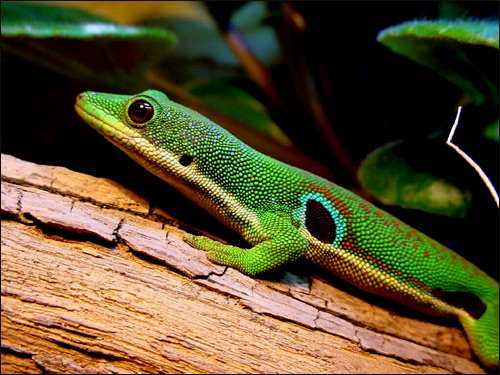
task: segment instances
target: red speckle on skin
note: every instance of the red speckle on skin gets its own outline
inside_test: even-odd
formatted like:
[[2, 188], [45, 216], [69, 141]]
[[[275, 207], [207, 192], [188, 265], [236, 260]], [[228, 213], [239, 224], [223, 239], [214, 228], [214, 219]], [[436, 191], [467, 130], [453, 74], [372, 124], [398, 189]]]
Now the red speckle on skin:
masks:
[[419, 289], [425, 291], [429, 292], [427, 293], [432, 293], [432, 290], [427, 286], [423, 283], [417, 280], [412, 277], [408, 277], [408, 282], [414, 285]]
[[453, 252], [451, 252], [450, 255], [452, 259], [456, 259], [457, 257], [457, 255]]
[[376, 216], [378, 216], [384, 224], [384, 225], [388, 227], [390, 226], [386, 219], [385, 220], [386, 215], [385, 215], [381, 212], [374, 212]]
[[395, 229], [396, 232], [403, 233], [404, 231], [399, 227], [399, 223], [396, 219], [392, 219], [391, 221], [392, 225]]
[[464, 269], [468, 269], [468, 261], [465, 259], [463, 258], [461, 259], [463, 263], [463, 267]]
[[418, 231], [414, 228], [411, 228], [411, 234], [413, 234], [417, 241], [422, 242], [424, 242], [424, 239], [420, 236]]
[[[306, 183], [306, 187], [307, 186], [314, 191], [318, 192], [324, 195], [344, 217], [350, 217], [352, 214], [347, 205], [340, 199], [331, 192], [329, 191], [327, 187], [320, 187], [315, 185], [311, 183]], [[365, 213], [370, 213], [369, 210]], [[352, 197], [347, 196], [348, 199]], [[354, 197], [353, 200], [357, 200]]]
[[438, 246], [436, 246], [436, 251], [439, 253], [446, 252], [447, 250], [444, 246], [440, 245]]
[[418, 231], [414, 228], [410, 228], [410, 229], [406, 234], [406, 238], [409, 239], [413, 236], [418, 237]]
[[395, 228], [396, 232], [402, 233], [404, 232], [399, 226], [399, 225], [398, 221], [394, 220], [392, 220], [393, 227]]
[[430, 255], [429, 251], [425, 250], [424, 251], [424, 257], [429, 258], [430, 256]]
[[360, 206], [363, 210], [364, 212], [368, 214], [371, 213], [367, 206], [365, 205], [367, 204], [361, 203]]
[[[489, 278], [488, 279], [488, 283], [487, 281], [488, 286], [495, 286], [496, 284], [496, 283], [493, 279]], [[485, 276], [483, 275], [482, 275], [483, 277]]]

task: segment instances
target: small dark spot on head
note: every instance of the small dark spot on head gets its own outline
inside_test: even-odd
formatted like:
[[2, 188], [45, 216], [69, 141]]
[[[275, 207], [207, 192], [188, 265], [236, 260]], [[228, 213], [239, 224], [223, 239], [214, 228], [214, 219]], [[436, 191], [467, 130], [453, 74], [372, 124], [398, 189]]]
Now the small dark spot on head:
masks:
[[183, 166], [188, 166], [192, 163], [193, 159], [194, 158], [190, 155], [182, 155], [179, 160], [179, 163]]

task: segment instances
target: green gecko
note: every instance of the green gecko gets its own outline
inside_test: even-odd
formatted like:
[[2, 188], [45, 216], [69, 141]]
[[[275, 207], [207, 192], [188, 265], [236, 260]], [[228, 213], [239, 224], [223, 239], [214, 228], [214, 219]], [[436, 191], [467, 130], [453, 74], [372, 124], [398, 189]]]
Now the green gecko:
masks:
[[206, 250], [208, 259], [218, 264], [230, 266], [252, 276], [281, 267], [300, 258], [305, 258], [327, 269], [363, 290], [393, 299], [416, 310], [434, 315], [458, 318], [463, 326], [473, 350], [483, 364], [491, 368], [499, 368], [499, 285], [495, 280], [451, 250], [345, 189], [325, 179], [262, 154], [243, 143], [221, 127], [194, 111], [170, 100], [162, 92], [150, 90], [134, 96], [87, 92], [78, 95], [75, 109], [83, 120], [148, 170], [170, 184], [236, 232], [253, 247], [246, 249], [224, 244], [205, 237], [186, 234], [184, 240], [194, 248]]

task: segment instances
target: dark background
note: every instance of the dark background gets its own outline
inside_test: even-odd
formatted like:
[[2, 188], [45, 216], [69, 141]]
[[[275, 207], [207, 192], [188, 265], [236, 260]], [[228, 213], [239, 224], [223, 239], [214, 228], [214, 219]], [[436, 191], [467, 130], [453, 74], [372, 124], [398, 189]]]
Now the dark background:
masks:
[[[402, 139], [415, 141], [451, 126], [461, 94], [459, 89], [433, 71], [406, 58], [395, 54], [376, 41], [377, 33], [386, 27], [417, 18], [433, 19], [445, 13], [484, 18], [498, 16], [498, 2], [471, 1], [451, 3], [429, 2], [294, 2], [290, 3], [306, 20], [309, 30], [291, 46], [304, 56], [332, 124], [354, 163], [358, 165], [369, 152], [393, 140]], [[73, 108], [77, 94], [86, 90], [103, 91], [102, 87], [77, 81], [2, 54], [2, 76], [1, 125], [2, 152], [37, 163], [63, 166], [88, 174], [110, 178], [137, 192], [182, 220], [235, 241], [234, 236], [203, 211], [182, 197], [175, 190], [145, 171], [79, 119]], [[464, 220], [451, 219], [394, 207], [383, 207], [422, 231], [452, 247], [498, 279], [499, 220], [497, 210], [482, 183], [466, 163], [449, 166], [468, 176], [470, 186], [479, 198], [475, 199], [472, 214]], [[311, 125], [306, 112], [301, 109], [300, 98], [291, 83], [292, 63], [284, 52], [284, 59], [270, 69], [280, 94], [295, 112], [294, 119], [285, 119], [278, 113], [271, 112], [276, 121], [300, 149], [328, 166], [336, 177], [335, 182], [359, 193], [361, 188], [351, 173], [333, 157], [331, 152]], [[455, 139], [484, 169], [498, 189], [498, 143], [480, 138], [476, 123], [485, 124], [498, 117], [498, 108], [464, 113], [463, 131]], [[283, 38], [280, 3], [268, 3], [275, 15], [269, 21]], [[235, 4], [212, 2], [209, 11], [222, 19]], [[242, 84], [265, 102], [265, 96], [251, 83], [247, 82]], [[436, 163], [435, 157], [422, 150], [422, 161], [431, 165]], [[491, 63], [498, 66], [498, 53]]]

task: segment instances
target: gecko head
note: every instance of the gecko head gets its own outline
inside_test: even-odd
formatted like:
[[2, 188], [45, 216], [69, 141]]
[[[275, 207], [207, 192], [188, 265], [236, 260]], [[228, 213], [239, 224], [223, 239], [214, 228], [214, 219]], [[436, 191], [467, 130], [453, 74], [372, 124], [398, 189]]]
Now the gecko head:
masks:
[[154, 90], [148, 90], [136, 95], [130, 96], [91, 92], [84, 92], [77, 97], [75, 108], [81, 118], [100, 133], [109, 141], [117, 146], [156, 175], [159, 169], [178, 176], [187, 174], [186, 168], [196, 168], [196, 162], [209, 157], [214, 150], [214, 143], [233, 138], [228, 132], [200, 114], [190, 109], [172, 101], [164, 93]]
[[137, 95], [131, 96], [92, 92], [85, 92], [78, 95], [75, 106], [76, 111], [82, 118], [86, 122], [110, 141], [121, 148], [133, 147], [136, 153], [137, 142], [148, 143], [172, 152], [196, 154], [203, 145], [213, 144], [214, 138], [226, 133], [223, 129], [198, 113], [190, 109], [172, 101], [164, 93], [154, 90], [147, 90]]

